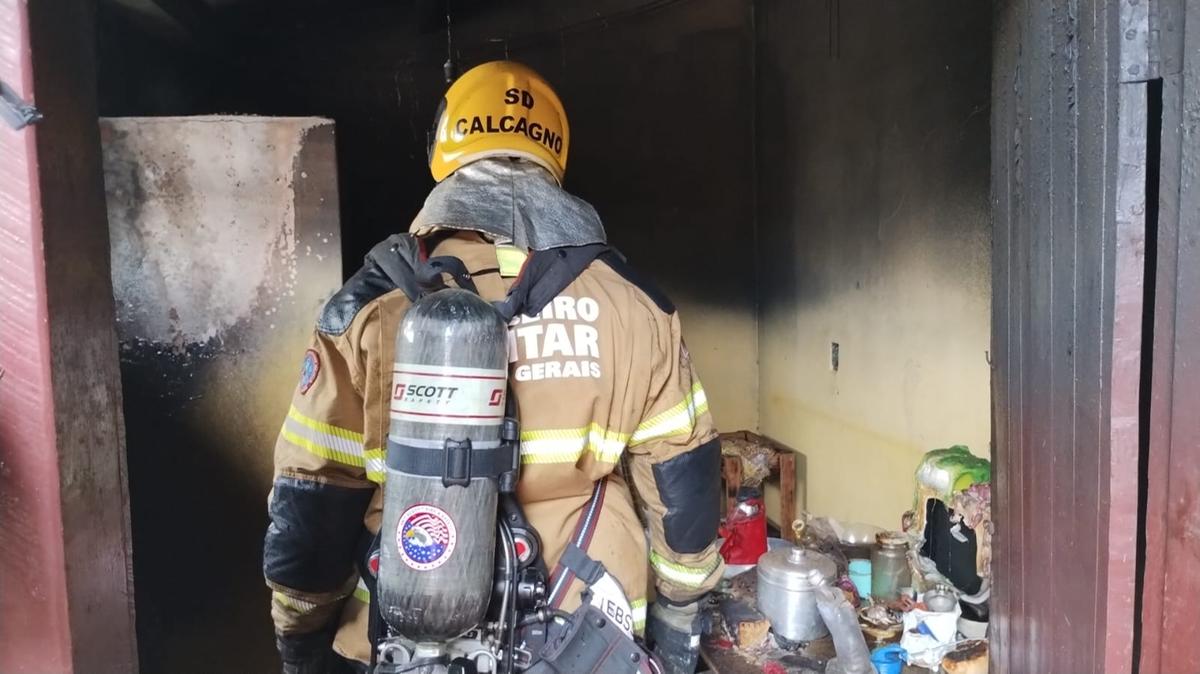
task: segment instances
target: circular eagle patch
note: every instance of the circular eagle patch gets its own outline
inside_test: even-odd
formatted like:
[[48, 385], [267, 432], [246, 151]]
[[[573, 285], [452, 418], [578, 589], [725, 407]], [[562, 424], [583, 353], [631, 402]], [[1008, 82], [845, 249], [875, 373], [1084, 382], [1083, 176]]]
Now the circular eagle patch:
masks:
[[318, 353], [312, 349], [307, 349], [301, 371], [301, 377], [299, 386], [299, 390], [302, 395], [307, 393], [311, 388], [315, 382], [320, 369], [320, 359]]
[[402, 560], [410, 567], [416, 570], [426, 571], [438, 568], [450, 559], [455, 546], [457, 534], [454, 522], [446, 512], [432, 505], [420, 504], [409, 508], [400, 516], [396, 534], [398, 551]]

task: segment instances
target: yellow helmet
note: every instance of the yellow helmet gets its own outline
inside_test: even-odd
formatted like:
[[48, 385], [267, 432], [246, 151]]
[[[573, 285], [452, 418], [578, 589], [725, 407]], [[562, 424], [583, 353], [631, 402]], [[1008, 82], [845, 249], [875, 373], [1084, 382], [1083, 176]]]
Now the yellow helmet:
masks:
[[566, 167], [569, 145], [569, 129], [564, 109], [556, 93], [543, 78], [527, 66], [511, 61], [494, 61], [474, 67], [458, 78], [449, 88], [438, 110], [429, 149], [430, 168], [435, 181], [440, 182], [462, 166], [485, 157], [500, 156], [520, 157], [537, 163], [549, 171], [561, 183]]

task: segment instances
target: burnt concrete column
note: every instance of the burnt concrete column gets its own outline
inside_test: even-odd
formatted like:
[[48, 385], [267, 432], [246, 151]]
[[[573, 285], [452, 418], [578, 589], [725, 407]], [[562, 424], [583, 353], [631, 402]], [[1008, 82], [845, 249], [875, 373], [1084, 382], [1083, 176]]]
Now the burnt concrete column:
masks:
[[140, 654], [145, 672], [271, 671], [275, 666], [268, 592], [262, 580], [261, 556], [274, 441], [298, 378], [304, 351], [323, 302], [342, 282], [333, 123], [314, 118], [190, 117], [104, 119], [101, 126], [112, 250], [112, 271], [125, 398]]

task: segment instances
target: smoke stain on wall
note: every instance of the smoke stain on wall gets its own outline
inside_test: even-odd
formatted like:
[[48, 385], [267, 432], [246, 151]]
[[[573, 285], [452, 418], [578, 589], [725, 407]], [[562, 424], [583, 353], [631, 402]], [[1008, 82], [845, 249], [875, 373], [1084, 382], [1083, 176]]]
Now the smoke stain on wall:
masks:
[[103, 119], [102, 127], [126, 423], [141, 666], [147, 672], [267, 671], [276, 667], [266, 590], [261, 578], [261, 543], [266, 524], [266, 497], [271, 481], [274, 438], [299, 375], [302, 355], [322, 301], [341, 284], [340, 247], [332, 126], [328, 120], [230, 117]]

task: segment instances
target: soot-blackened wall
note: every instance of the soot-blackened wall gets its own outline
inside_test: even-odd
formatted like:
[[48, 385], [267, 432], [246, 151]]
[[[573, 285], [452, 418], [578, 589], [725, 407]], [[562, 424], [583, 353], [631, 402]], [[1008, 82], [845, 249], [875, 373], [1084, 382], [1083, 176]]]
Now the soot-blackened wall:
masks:
[[272, 478], [272, 446], [293, 391], [314, 315], [341, 280], [332, 122], [318, 118], [207, 117], [105, 118], [101, 127], [125, 416], [140, 660], [143, 673], [187, 674], [275, 669], [268, 591], [261, 577], [261, 543], [267, 522], [266, 501]]
[[[535, 67], [554, 85], [567, 109], [572, 135], [566, 188], [595, 204], [614, 243], [657, 280], [680, 307], [686, 336], [706, 386], [717, 423], [725, 429], [754, 428], [757, 423], [757, 348], [754, 306], [752, 171], [752, 52], [750, 3], [704, 0], [683, 3], [606, 0], [580, 4], [532, 0], [452, 15], [452, 44], [460, 69], [507, 56]], [[433, 184], [426, 163], [427, 132], [445, 87], [446, 31], [407, 6], [331, 17], [329, 22], [267, 33], [244, 62], [249, 78], [237, 110], [270, 114], [319, 114], [337, 121], [345, 269], [351, 274], [371, 245], [394, 232], [405, 230]]]
[[[748, 3], [705, 0], [684, 3], [605, 0], [586, 4], [524, 1], [493, 9], [471, 9], [456, 1], [452, 35], [461, 69], [507, 55], [540, 69], [560, 93], [572, 124], [572, 150], [565, 186], [596, 205], [615, 244], [660, 282], [681, 308], [685, 331], [719, 424], [725, 429], [754, 428], [757, 423], [752, 204], [752, 36]], [[353, 273], [372, 244], [407, 227], [432, 185], [425, 157], [426, 133], [446, 84], [441, 73], [446, 51], [444, 24], [405, 4], [381, 10], [343, 11], [230, 39], [208, 59], [204, 43], [183, 46], [139, 32], [126, 16], [108, 8], [100, 28], [101, 113], [121, 116], [229, 113], [332, 118], [335, 122], [344, 274]], [[237, 670], [266, 671], [273, 657], [266, 592], [258, 570], [272, 447], [269, 426], [277, 427], [287, 409], [265, 410], [269, 382], [286, 398], [297, 375], [307, 329], [289, 320], [289, 349], [248, 349], [229, 341], [238, 356], [220, 361], [259, 385], [250, 391], [231, 375], [173, 387], [166, 379], [147, 385], [129, 377], [130, 452], [140, 470], [132, 470], [135, 552], [143, 672]], [[259, 402], [240, 409], [239, 423], [258, 413], [253, 433], [234, 443], [225, 402], [256, 393]], [[187, 420], [158, 413], [164, 395], [181, 396]], [[209, 479], [221, 506], [207, 509], [197, 490]], [[185, 457], [152, 453], [154, 440], [166, 440]], [[170, 466], [192, 470], [182, 483], [171, 482]], [[156, 373], [125, 354], [134, 374]], [[172, 493], [191, 504], [171, 511]], [[323, 277], [332, 293], [337, 281]]]
[[[815, 513], [896, 528], [913, 501], [913, 472], [924, 451], [960, 443], [987, 457], [989, 449], [989, 190], [990, 4], [944, 1], [890, 3], [765, 1], [757, 2], [758, 67], [759, 287], [760, 430], [804, 454], [806, 507]], [[831, 359], [834, 343], [839, 350], [836, 370]]]
[[[820, 0], [596, 0], [586, 3], [530, 0], [502, 4], [463, 0], [452, 3], [452, 52], [460, 69], [505, 56], [526, 62], [543, 73], [559, 91], [571, 120], [572, 146], [565, 187], [596, 205], [614, 243], [660, 282], [680, 307], [686, 334], [721, 430], [756, 429], [794, 446], [807, 460], [801, 488], [810, 511], [895, 525], [912, 492], [911, 474], [922, 450], [960, 441], [985, 454], [988, 440], [988, 132], [990, 6], [941, 0], [890, 6]], [[210, 60], [170, 53], [161, 42], [110, 40], [101, 55], [101, 112], [113, 115], [226, 113], [326, 117], [336, 121], [344, 274], [352, 273], [371, 244], [407, 227], [432, 185], [425, 158], [427, 131], [443, 90], [447, 49], [445, 23], [430, 3], [361, 3], [319, 14], [299, 12], [223, 41]], [[263, 650], [261, 632], [227, 635], [220, 648]], [[254, 596], [244, 606], [269, 629], [266, 607]], [[276, 357], [274, 365], [294, 377], [298, 353]], [[841, 345], [840, 370], [829, 370], [830, 343]]]

